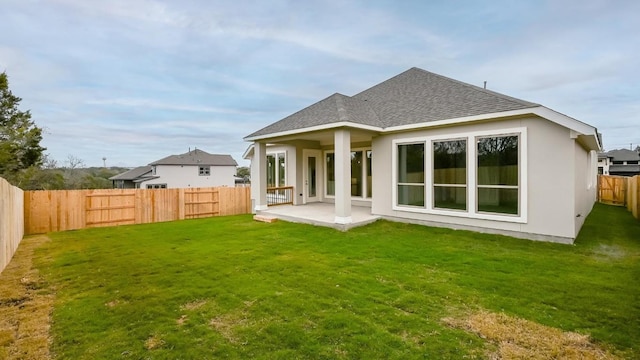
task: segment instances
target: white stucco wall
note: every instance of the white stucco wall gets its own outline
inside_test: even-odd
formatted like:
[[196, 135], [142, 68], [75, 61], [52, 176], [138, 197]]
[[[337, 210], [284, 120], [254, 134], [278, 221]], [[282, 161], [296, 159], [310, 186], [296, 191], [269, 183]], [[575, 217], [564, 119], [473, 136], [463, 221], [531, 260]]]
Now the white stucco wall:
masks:
[[235, 187], [235, 180], [236, 166], [210, 166], [210, 176], [199, 176], [199, 166], [183, 165], [157, 165], [155, 176], [159, 177], [141, 183], [140, 188], [146, 189], [147, 185], [156, 184], [167, 184], [167, 188], [211, 187], [224, 186], [231, 187]]
[[579, 232], [587, 216], [590, 212], [596, 200], [597, 194], [597, 158], [596, 153], [584, 149], [577, 141], [574, 145], [575, 183], [575, 201], [574, 219], [575, 231], [576, 237]]
[[[467, 228], [508, 234], [532, 239], [541, 238], [569, 243], [576, 236], [578, 227], [575, 219], [577, 206], [587, 216], [587, 208], [591, 198], [587, 198], [583, 192], [576, 192], [578, 173], [585, 174], [586, 170], [575, 169], [576, 157], [581, 159], [583, 155], [577, 155], [575, 140], [570, 137], [570, 131], [561, 126], [537, 117], [496, 121], [481, 124], [458, 126], [381, 136], [374, 139], [372, 144], [373, 156], [373, 192], [372, 213], [383, 216], [457, 228]], [[526, 222], [511, 222], [507, 216], [503, 221], [479, 219], [461, 216], [450, 216], [394, 210], [392, 193], [393, 185], [392, 153], [393, 140], [433, 136], [446, 136], [452, 133], [466, 133], [484, 131], [494, 131], [498, 133], [505, 128], [526, 128], [527, 136], [527, 166], [525, 170], [527, 186]], [[577, 196], [585, 199], [577, 205]], [[431, 175], [426, 168], [427, 176]]]

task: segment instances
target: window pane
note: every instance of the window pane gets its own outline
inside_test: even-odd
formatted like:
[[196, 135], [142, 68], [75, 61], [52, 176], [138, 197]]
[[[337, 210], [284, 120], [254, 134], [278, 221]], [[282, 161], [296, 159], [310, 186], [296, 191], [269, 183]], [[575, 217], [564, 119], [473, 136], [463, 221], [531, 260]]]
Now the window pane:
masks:
[[434, 208], [440, 208], [466, 210], [467, 206], [466, 187], [434, 186]]
[[367, 163], [367, 198], [371, 198], [372, 196], [372, 168], [371, 170], [372, 162], [372, 151], [370, 150], [366, 151]]
[[434, 170], [434, 184], [467, 184], [467, 175], [466, 168], [467, 164], [466, 151], [466, 140], [455, 140], [451, 141], [441, 141], [433, 142]]
[[276, 160], [274, 155], [267, 155], [267, 187], [275, 187], [276, 185]]
[[334, 153], [326, 153], [326, 159], [327, 167], [326, 165], [327, 176], [327, 180], [326, 189], [327, 195], [335, 195], [335, 157]]
[[276, 156], [278, 156], [278, 186], [285, 186], [286, 184], [285, 171], [285, 155], [284, 153], [280, 153]]
[[478, 211], [485, 212], [511, 214], [518, 215], [518, 189], [508, 189], [482, 188], [478, 188]]
[[499, 137], [480, 138], [477, 142], [478, 151], [477, 155], [478, 173], [478, 185], [518, 185], [518, 136], [503, 136]]
[[424, 143], [416, 144], [398, 145], [398, 182], [403, 183], [424, 183]]
[[363, 180], [362, 182], [363, 170], [363, 151], [356, 151], [351, 153], [351, 195], [360, 197], [362, 196]]
[[397, 193], [398, 201], [398, 205], [404, 205], [417, 206], [424, 207], [424, 186], [414, 185], [398, 185], [398, 195]]

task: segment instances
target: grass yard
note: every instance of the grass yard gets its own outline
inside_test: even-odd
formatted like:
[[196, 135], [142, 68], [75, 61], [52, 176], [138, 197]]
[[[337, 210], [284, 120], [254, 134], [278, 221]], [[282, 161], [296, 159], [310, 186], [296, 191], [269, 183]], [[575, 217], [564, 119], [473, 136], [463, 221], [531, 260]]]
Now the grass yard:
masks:
[[[580, 349], [590, 349], [603, 358], [640, 358], [640, 223], [623, 209], [597, 204], [574, 246], [528, 241], [506, 237], [380, 221], [345, 233], [326, 228], [283, 222], [268, 224], [251, 221], [251, 216], [235, 216], [155, 224], [83, 230], [49, 234], [52, 239], [35, 250], [34, 262], [45, 284], [56, 294], [51, 329], [53, 356], [63, 359], [194, 359], [234, 358], [281, 359], [309, 358], [320, 359], [348, 358], [377, 359], [519, 357], [581, 356]], [[519, 330], [528, 339], [538, 329], [547, 344], [566, 335], [569, 343], [578, 338], [586, 341], [575, 350], [547, 349], [523, 348], [501, 353], [500, 347], [516, 344]], [[496, 325], [505, 325], [500, 338], [482, 331], [478, 322], [497, 331]]]

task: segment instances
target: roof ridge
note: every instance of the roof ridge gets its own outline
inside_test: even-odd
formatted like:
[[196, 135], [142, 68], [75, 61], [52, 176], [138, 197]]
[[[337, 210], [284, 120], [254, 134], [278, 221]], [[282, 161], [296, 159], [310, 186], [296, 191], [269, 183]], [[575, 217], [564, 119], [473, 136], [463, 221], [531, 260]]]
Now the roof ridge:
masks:
[[331, 96], [335, 96], [335, 104], [337, 109], [339, 120], [344, 122], [349, 121], [349, 115], [347, 110], [347, 106], [343, 100], [344, 97], [349, 98], [351, 97], [338, 93], [336, 93]]
[[494, 91], [484, 88], [465, 82], [458, 80], [440, 74], [434, 73], [417, 67], [413, 67], [405, 72], [405, 73], [412, 70], [416, 70], [450, 81], [467, 87], [473, 90], [485, 93], [489, 93], [492, 95], [497, 96], [503, 99], [516, 102], [522, 105], [540, 106], [540, 104], [534, 103], [521, 99], [513, 97]]

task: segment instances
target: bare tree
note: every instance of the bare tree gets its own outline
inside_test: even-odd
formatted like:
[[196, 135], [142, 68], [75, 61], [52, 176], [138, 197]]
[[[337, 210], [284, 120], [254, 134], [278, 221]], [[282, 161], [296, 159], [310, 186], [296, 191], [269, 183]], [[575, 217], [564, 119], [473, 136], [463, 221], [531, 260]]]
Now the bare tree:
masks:
[[65, 163], [68, 166], [64, 166], [68, 169], [72, 169], [71, 170], [85, 167], [85, 164], [83, 160], [73, 155], [69, 154]]

